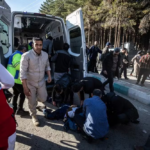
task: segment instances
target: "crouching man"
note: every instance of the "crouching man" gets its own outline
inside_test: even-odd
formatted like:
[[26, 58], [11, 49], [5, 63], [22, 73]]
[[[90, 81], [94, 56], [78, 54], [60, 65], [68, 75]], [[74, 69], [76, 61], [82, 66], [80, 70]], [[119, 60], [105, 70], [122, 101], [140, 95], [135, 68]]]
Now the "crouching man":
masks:
[[126, 124], [130, 122], [135, 123], [139, 123], [139, 121], [137, 120], [139, 117], [138, 111], [137, 110], [132, 103], [122, 97], [121, 97], [117, 95], [113, 92], [109, 92], [111, 93], [107, 93], [102, 99], [106, 104], [107, 106], [107, 110], [109, 125], [112, 126], [118, 123]]
[[20, 76], [21, 79], [23, 84], [24, 92], [28, 99], [29, 108], [30, 110], [30, 114], [32, 117], [33, 124], [36, 126], [40, 125], [39, 124], [38, 117], [37, 119], [36, 112], [37, 100], [43, 103], [45, 102], [47, 98], [47, 94], [44, 76], [45, 76], [45, 71], [47, 72], [48, 78], [48, 83], [52, 82], [51, 81], [50, 66], [48, 58], [48, 54], [46, 52], [42, 51], [43, 40], [40, 38], [33, 38], [33, 49], [30, 51], [22, 55], [21, 63]]
[[91, 98], [86, 99], [83, 104], [83, 108], [84, 116], [79, 115], [75, 115], [74, 120], [81, 130], [83, 130], [83, 131], [87, 137], [89, 142], [92, 142], [89, 140], [102, 138], [108, 133], [109, 127], [109, 126], [107, 118], [106, 107], [105, 103], [101, 100], [102, 94], [102, 93], [99, 89], [95, 89], [93, 92], [93, 97]]

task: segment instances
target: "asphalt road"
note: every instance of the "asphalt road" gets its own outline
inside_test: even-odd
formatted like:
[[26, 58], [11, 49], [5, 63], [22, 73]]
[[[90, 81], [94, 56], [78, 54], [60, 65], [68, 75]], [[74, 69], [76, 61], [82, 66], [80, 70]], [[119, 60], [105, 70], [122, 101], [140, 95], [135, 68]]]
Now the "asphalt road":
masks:
[[[16, 116], [17, 121], [19, 125], [17, 128], [17, 135], [16, 146], [15, 150], [73, 150], [71, 149], [87, 150], [133, 150], [133, 146], [137, 144], [142, 146], [145, 142], [147, 138], [150, 133], [150, 107], [133, 100], [129, 100], [135, 105], [138, 110], [140, 116], [139, 121], [140, 119], [140, 124], [118, 125], [115, 127], [110, 129], [108, 135], [108, 139], [104, 141], [97, 140], [91, 144], [87, 143], [87, 141], [78, 133], [76, 133], [72, 131], [65, 132], [63, 128], [63, 122], [58, 120], [54, 120], [52, 121], [44, 118], [42, 113], [38, 111], [38, 116], [40, 120], [41, 124], [40, 128], [33, 125], [30, 117], [24, 118], [19, 117], [21, 116]], [[48, 107], [52, 109], [56, 109], [50, 104], [48, 104]], [[26, 111], [28, 109], [27, 105], [27, 101], [26, 99], [25, 107]], [[75, 96], [75, 100], [77, 104], [77, 96]]]

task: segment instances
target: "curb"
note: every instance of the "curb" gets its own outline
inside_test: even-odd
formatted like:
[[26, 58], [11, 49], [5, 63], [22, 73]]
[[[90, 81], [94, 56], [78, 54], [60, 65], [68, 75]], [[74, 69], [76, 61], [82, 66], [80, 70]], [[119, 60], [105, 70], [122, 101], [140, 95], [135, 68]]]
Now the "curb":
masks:
[[[130, 98], [138, 101], [142, 103], [150, 106], [150, 89], [149, 89], [136, 85], [126, 82], [125, 82], [121, 80], [115, 80], [114, 78], [114, 85], [113, 83], [115, 91], [119, 93], [129, 97]], [[102, 83], [107, 79], [101, 75], [95, 74], [87, 74], [88, 77], [92, 77], [96, 78], [102, 82]], [[108, 88], [109, 90], [109, 84], [105, 86]]]

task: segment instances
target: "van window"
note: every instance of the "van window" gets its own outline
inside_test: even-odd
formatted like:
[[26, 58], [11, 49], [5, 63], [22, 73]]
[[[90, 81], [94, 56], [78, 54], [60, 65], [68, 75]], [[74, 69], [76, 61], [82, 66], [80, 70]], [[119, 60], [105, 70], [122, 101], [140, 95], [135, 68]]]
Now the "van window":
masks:
[[80, 27], [78, 27], [76, 28], [71, 30], [70, 33], [70, 43], [71, 51], [74, 53], [80, 54], [80, 51], [82, 44], [81, 32]]
[[0, 32], [0, 39], [1, 45], [3, 49], [3, 54], [4, 54], [8, 53], [9, 47], [9, 42], [8, 29], [8, 25], [6, 24], [1, 20], [0, 21], [0, 25], [2, 29]]

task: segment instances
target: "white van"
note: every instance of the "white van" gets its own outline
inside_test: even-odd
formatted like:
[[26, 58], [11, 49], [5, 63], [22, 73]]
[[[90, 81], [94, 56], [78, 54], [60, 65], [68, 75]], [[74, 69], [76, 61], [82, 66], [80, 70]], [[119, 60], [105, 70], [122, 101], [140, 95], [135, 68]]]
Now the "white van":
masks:
[[[50, 32], [52, 33], [54, 49], [54, 51], [59, 50], [60, 50], [61, 46], [64, 42], [70, 43], [70, 47], [69, 52], [72, 57], [74, 64], [72, 68], [71, 69], [71, 74], [74, 79], [81, 79], [84, 77], [88, 76], [92, 76], [94, 77], [99, 76], [98, 74], [88, 73], [87, 66], [87, 61], [86, 46], [84, 28], [83, 17], [81, 8], [80, 8], [72, 13], [66, 17], [66, 26], [63, 19], [59, 17], [55, 16], [36, 13], [22, 12], [12, 12], [11, 14], [11, 10], [10, 8], [4, 0], [0, 0], [0, 63], [1, 63], [5, 66], [7, 66], [7, 62], [10, 55], [16, 50], [15, 45], [15, 43], [19, 41], [20, 44], [28, 44], [34, 36], [35, 37], [40, 37], [45, 38], [45, 35]], [[52, 76], [53, 76], [54, 67], [54, 63], [53, 65]]]

